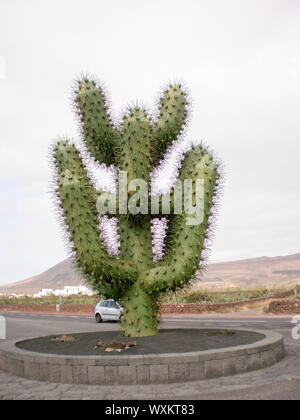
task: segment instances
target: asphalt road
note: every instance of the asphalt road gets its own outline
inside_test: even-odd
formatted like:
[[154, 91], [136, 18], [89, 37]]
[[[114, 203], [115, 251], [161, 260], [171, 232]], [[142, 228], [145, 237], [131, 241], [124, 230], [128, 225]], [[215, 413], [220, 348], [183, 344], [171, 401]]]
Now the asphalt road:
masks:
[[[275, 317], [268, 315], [259, 317], [251, 315], [247, 316], [239, 314], [229, 315], [209, 315], [162, 318], [161, 328], [222, 328], [248, 328], [258, 330], [263, 329], [276, 331], [284, 335], [287, 354], [284, 360], [272, 367], [259, 371], [223, 378], [182, 384], [137, 386], [113, 386], [115, 387], [46, 384], [13, 377], [0, 371], [0, 399], [171, 399], [175, 400], [194, 399], [263, 399], [276, 400], [280, 399], [293, 400], [300, 400], [300, 339], [296, 340], [292, 337], [292, 329], [296, 326], [291, 322], [293, 317]], [[93, 317], [85, 316], [0, 313], [6, 319], [7, 333], [7, 339], [31, 337], [54, 334], [99, 331], [117, 330], [119, 326], [115, 323], [96, 324]]]

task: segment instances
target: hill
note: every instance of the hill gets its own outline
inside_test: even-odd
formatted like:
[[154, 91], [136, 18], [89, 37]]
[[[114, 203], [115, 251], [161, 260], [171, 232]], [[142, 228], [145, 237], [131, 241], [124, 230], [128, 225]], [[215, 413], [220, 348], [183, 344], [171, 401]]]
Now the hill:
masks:
[[34, 276], [26, 280], [11, 284], [0, 288], [0, 293], [32, 294], [39, 292], [42, 288], [51, 289], [60, 289], [66, 286], [75, 286], [84, 284], [80, 276], [74, 268], [71, 259], [69, 258], [58, 264], [46, 271], [36, 276]]
[[[295, 255], [279, 257], [265, 257], [213, 264], [208, 266], [206, 271], [199, 276], [195, 286], [197, 288], [217, 289], [232, 288], [250, 288], [260, 286], [287, 286], [300, 284], [300, 253]], [[74, 286], [84, 284], [84, 282], [73, 267], [71, 259], [67, 259], [41, 274], [20, 282], [8, 285], [0, 288], [0, 293], [32, 294], [38, 292], [43, 288], [58, 289], [67, 286]]]
[[207, 288], [211, 289], [230, 288], [249, 288], [261, 286], [287, 286], [300, 284], [300, 254], [290, 255], [291, 256], [265, 257], [236, 261], [213, 264], [208, 266], [207, 270], [198, 277], [199, 281], [195, 284], [197, 288]]

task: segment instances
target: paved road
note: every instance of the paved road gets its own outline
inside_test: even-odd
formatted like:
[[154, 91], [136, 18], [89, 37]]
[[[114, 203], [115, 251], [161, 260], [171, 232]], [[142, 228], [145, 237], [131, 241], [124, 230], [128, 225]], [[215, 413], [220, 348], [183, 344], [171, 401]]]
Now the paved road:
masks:
[[[170, 399], [174, 400], [195, 399], [211, 400], [220, 399], [269, 399], [276, 400], [280, 399], [291, 400], [300, 399], [300, 340], [293, 339], [291, 333], [294, 326], [291, 322], [291, 317], [273, 317], [269, 316], [261, 317], [237, 314], [233, 315], [219, 315], [210, 315], [164, 318], [161, 325], [164, 328], [196, 327], [194, 328], [205, 327], [217, 328], [221, 327], [238, 328], [269, 329], [281, 333], [285, 338], [287, 354], [284, 360], [272, 367], [260, 371], [229, 377], [182, 384], [135, 386], [91, 386], [42, 383], [14, 377], [0, 371], [0, 399], [122, 399]], [[27, 314], [0, 314], [5, 316], [7, 323], [7, 339], [62, 333], [72, 333], [76, 332], [114, 330], [119, 329], [118, 324], [112, 323], [96, 324], [92, 317], [84, 316], [51, 315]]]

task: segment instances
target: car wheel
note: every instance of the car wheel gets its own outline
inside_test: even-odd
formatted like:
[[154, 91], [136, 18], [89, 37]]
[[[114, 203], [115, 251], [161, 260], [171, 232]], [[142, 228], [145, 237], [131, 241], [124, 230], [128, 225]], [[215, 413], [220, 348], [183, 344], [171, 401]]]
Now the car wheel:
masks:
[[96, 314], [95, 319], [97, 323], [102, 323], [103, 322], [102, 318], [100, 314]]

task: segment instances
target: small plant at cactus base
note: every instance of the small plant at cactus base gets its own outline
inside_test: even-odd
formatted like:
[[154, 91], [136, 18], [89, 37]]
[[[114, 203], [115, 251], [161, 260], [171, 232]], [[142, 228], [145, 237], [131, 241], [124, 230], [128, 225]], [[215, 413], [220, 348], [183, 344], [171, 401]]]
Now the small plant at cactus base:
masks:
[[[143, 108], [136, 106], [129, 108], [118, 125], [112, 121], [104, 89], [92, 79], [85, 77], [76, 83], [74, 95], [76, 113], [80, 120], [83, 142], [77, 147], [68, 140], [60, 140], [52, 147], [55, 170], [55, 192], [58, 205], [77, 266], [89, 284], [102, 296], [124, 301], [124, 313], [121, 320], [123, 335], [133, 337], [150, 336], [158, 333], [158, 301], [161, 294], [179, 290], [189, 283], [205, 259], [205, 250], [220, 182], [219, 164], [209, 150], [201, 143], [191, 145], [173, 165], [175, 176], [168, 192], [153, 188], [155, 175], [166, 166], [172, 150], [183, 143], [183, 133], [187, 124], [189, 104], [188, 95], [180, 84], [172, 84], [165, 89], [160, 98], [156, 117], [150, 117]], [[90, 161], [95, 165], [106, 165], [119, 176], [115, 191], [99, 191], [89, 168]]]

